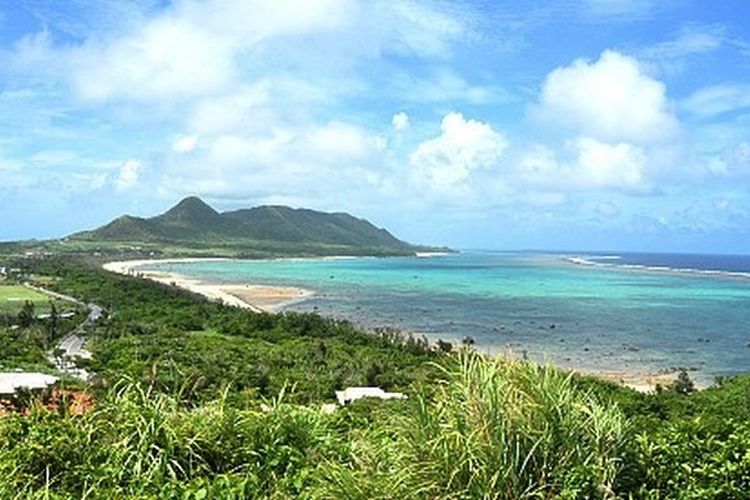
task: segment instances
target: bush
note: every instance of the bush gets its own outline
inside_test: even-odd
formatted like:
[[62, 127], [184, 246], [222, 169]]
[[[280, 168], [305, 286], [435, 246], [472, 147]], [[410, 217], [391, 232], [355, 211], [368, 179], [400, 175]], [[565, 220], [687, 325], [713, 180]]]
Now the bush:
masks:
[[491, 360], [474, 353], [461, 352], [454, 365], [444, 369], [439, 387], [432, 398], [417, 396], [410, 411], [364, 436], [356, 446], [354, 467], [329, 462], [323, 496], [359, 498], [516, 498], [547, 497], [578, 498], [614, 497], [613, 489], [628, 435], [624, 417], [616, 407], [600, 405], [587, 393], [574, 389], [570, 377], [552, 368], [507, 359]]

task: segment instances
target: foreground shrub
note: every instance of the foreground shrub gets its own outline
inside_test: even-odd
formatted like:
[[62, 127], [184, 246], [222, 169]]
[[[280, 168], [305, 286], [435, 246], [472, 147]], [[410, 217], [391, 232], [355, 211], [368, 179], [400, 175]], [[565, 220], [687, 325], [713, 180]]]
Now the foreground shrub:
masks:
[[321, 496], [367, 498], [528, 498], [532, 497], [601, 498], [614, 497], [613, 489], [626, 443], [625, 419], [616, 407], [605, 407], [587, 393], [574, 388], [570, 377], [553, 368], [507, 359], [489, 360], [477, 354], [462, 352], [454, 364], [443, 369], [441, 382], [432, 397], [416, 396], [410, 412], [393, 418], [390, 428], [385, 426], [364, 434], [354, 448], [352, 464], [329, 463]]
[[39, 408], [29, 416], [13, 415], [0, 419], [0, 498], [60, 497], [65, 498], [190, 498], [194, 493], [198, 499], [205, 493], [223, 491], [220, 498], [235, 497], [297, 496], [309, 487], [308, 478], [324, 456], [336, 460], [335, 439], [330, 427], [331, 417], [315, 410], [274, 401], [263, 410], [237, 410], [221, 400], [193, 409], [185, 409], [169, 396], [149, 392], [137, 384], [119, 385], [93, 412], [83, 416], [61, 415]]
[[638, 462], [642, 470], [642, 488], [639, 496], [651, 498], [673, 498], [696, 499], [723, 498], [748, 498], [750, 490], [750, 423], [746, 421], [727, 421], [718, 425], [714, 422], [699, 417], [666, 423], [656, 432], [637, 436]]

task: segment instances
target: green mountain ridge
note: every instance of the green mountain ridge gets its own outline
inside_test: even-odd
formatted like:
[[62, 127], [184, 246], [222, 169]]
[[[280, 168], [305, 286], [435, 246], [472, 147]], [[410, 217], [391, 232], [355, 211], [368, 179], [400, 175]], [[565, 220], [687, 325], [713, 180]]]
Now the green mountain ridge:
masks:
[[144, 218], [124, 215], [96, 229], [71, 235], [72, 240], [162, 243], [230, 247], [239, 250], [265, 250], [279, 253], [306, 254], [407, 255], [436, 248], [414, 245], [400, 240], [385, 229], [376, 227], [368, 221], [345, 213], [330, 213], [284, 206], [261, 206], [220, 213], [199, 198], [192, 196], [184, 199], [163, 214], [149, 218]]

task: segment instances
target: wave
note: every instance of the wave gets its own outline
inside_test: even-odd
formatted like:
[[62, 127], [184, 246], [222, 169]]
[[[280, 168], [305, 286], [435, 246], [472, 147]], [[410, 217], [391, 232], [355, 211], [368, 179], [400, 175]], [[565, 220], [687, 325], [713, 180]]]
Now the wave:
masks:
[[[591, 259], [604, 259], [604, 257], [596, 256], [564, 256], [563, 260], [570, 263], [581, 266], [640, 271], [659, 273], [670, 273], [694, 275], [705, 276], [750, 279], [750, 272], [732, 271], [662, 266], [658, 266], [641, 264], [627, 264], [604, 262], [600, 262]], [[611, 256], [608, 260], [616, 260], [620, 258], [619, 256]]]

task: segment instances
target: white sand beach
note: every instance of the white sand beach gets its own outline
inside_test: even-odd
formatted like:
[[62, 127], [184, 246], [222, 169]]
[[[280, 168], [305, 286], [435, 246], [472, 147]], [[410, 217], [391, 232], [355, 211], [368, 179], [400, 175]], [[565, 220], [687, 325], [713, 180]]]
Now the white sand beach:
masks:
[[[579, 373], [592, 376], [627, 387], [642, 392], [654, 392], [659, 387], [665, 388], [669, 387], [676, 381], [680, 371], [676, 369], [674, 370], [662, 371], [655, 373], [648, 373], [636, 371], [595, 371], [575, 370]], [[698, 382], [694, 382], [697, 389], [702, 389], [707, 386]]]
[[[258, 312], [276, 312], [284, 306], [303, 300], [313, 295], [313, 291], [298, 287], [267, 285], [250, 283], [240, 284], [224, 284], [208, 283], [171, 272], [148, 270], [140, 268], [148, 264], [162, 264], [204, 261], [221, 261], [232, 260], [225, 258], [173, 258], [169, 259], [134, 260], [110, 262], [103, 265], [104, 269], [121, 274], [142, 277], [166, 284], [179, 287], [231, 306], [245, 308]], [[678, 371], [647, 373], [637, 370], [620, 370], [616, 371], [596, 370], [583, 370], [568, 366], [563, 368], [572, 370], [585, 375], [590, 375], [644, 392], [652, 392], [659, 386], [665, 387], [671, 385], [677, 377]], [[491, 355], [504, 355], [498, 352], [489, 353]]]
[[174, 258], [168, 259], [133, 260], [109, 262], [102, 266], [106, 270], [125, 275], [136, 276], [185, 289], [194, 293], [202, 295], [212, 300], [220, 301], [227, 305], [249, 309], [259, 312], [275, 312], [286, 305], [302, 300], [313, 295], [312, 291], [298, 287], [266, 285], [258, 284], [222, 284], [206, 283], [200, 280], [186, 277], [176, 273], [141, 269], [142, 266], [149, 264], [162, 264], [204, 261], [223, 261], [231, 259], [219, 258]]

